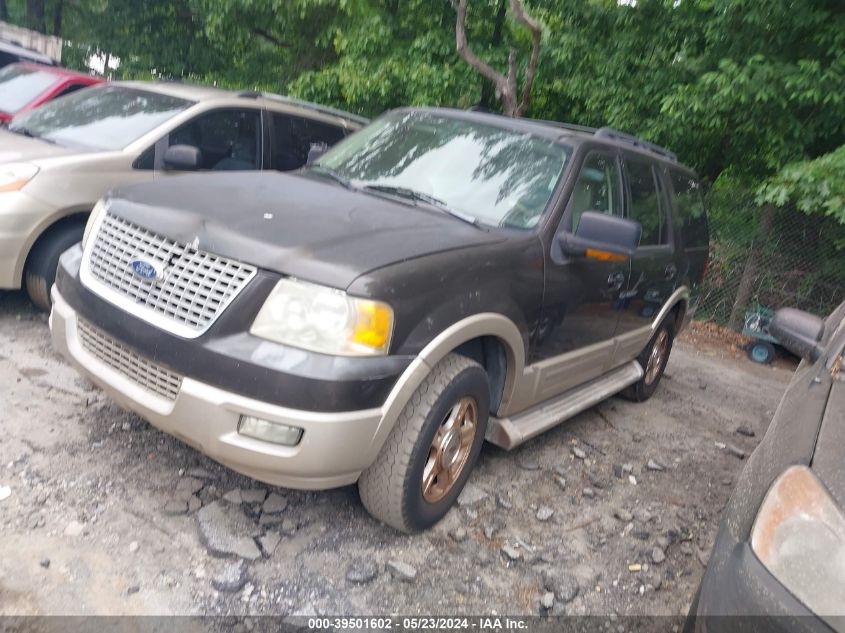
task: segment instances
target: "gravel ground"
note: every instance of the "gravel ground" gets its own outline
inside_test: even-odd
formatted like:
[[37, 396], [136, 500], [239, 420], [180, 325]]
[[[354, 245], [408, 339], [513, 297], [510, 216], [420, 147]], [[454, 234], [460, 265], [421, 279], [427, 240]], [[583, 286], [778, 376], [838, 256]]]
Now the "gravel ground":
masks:
[[657, 395], [642, 405], [613, 398], [510, 453], [487, 445], [461, 502], [436, 528], [417, 536], [402, 536], [368, 518], [353, 487], [318, 493], [275, 489], [235, 474], [116, 406], [53, 353], [45, 316], [36, 313], [19, 292], [0, 294], [0, 614], [491, 614], [677, 615], [685, 613], [702, 574], [724, 505], [743, 461], [735, 452], [750, 453], [761, 438], [791, 373], [787, 367], [759, 367], [718, 346], [678, 341]]

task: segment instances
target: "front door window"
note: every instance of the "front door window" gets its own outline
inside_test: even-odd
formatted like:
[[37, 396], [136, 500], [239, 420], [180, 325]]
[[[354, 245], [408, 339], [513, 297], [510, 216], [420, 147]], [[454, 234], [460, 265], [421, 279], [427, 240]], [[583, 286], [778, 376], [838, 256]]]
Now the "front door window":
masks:
[[178, 128], [169, 134], [167, 146], [188, 145], [198, 148], [201, 153], [200, 169], [229, 171], [234, 170], [255, 170], [260, 168], [260, 138], [261, 134], [260, 111], [256, 109], [225, 109], [206, 113]]

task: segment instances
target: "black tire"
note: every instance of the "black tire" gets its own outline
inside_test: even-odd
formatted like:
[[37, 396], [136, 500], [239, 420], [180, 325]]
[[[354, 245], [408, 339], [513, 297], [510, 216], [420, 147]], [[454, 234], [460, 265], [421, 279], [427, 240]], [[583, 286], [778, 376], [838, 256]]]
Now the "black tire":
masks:
[[[638, 402], [646, 401], [653, 395], [662, 377], [672, 349], [675, 329], [675, 319], [674, 314], [669, 314], [662, 322], [637, 360], [644, 369], [644, 376], [638, 381], [624, 390], [621, 395], [627, 399]], [[653, 351], [665, 335], [665, 349], [660, 358], [653, 374], [649, 372], [649, 364]]]
[[25, 288], [33, 304], [43, 311], [50, 312], [52, 306], [50, 292], [56, 276], [60, 256], [66, 250], [82, 240], [84, 228], [83, 223], [74, 223], [53, 228], [40, 238], [28, 256], [25, 272]]
[[[481, 450], [488, 420], [490, 395], [487, 374], [479, 364], [465, 357], [455, 354], [450, 354], [437, 364], [406, 405], [374, 463], [363, 473], [358, 483], [361, 500], [371, 515], [398, 530], [409, 533], [426, 529], [443, 518], [455, 501], [466, 483]], [[425, 499], [423, 488], [423, 474], [434, 453], [433, 441], [449, 419], [452, 411], [468, 399], [475, 402], [476, 410], [475, 432], [452, 482], [440, 498], [434, 501]]]
[[747, 347], [747, 354], [750, 360], [757, 363], [764, 364], [769, 364], [773, 362], [776, 356], [776, 351], [774, 345], [767, 341], [755, 341]]

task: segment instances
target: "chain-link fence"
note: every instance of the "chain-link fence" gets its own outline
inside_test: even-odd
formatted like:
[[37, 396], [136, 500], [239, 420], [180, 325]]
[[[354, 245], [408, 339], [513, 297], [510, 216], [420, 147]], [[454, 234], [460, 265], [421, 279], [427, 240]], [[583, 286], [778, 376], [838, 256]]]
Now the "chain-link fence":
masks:
[[780, 208], [768, 207], [755, 214], [740, 212], [710, 215], [711, 259], [705, 280], [700, 289], [700, 302], [696, 318], [712, 320], [740, 331], [751, 313], [767, 312], [784, 306], [794, 307], [824, 316], [845, 299], [845, 227], [830, 218], [805, 214], [788, 207]]

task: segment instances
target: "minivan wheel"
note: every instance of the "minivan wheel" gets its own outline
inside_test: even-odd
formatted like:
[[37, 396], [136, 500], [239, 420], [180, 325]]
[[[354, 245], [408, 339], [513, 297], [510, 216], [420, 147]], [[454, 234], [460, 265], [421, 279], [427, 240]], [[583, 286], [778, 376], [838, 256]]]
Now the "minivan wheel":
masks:
[[41, 237], [29, 254], [25, 272], [25, 284], [26, 290], [32, 302], [40, 309], [46, 312], [51, 310], [51, 301], [50, 292], [56, 276], [60, 256], [66, 250], [82, 240], [84, 225], [80, 223], [72, 223], [52, 229], [45, 235]]
[[637, 360], [643, 368], [644, 374], [640, 380], [624, 390], [621, 395], [628, 399], [639, 402], [647, 400], [653, 395], [663, 375], [673, 345], [675, 321], [674, 316], [670, 314], [662, 322]]
[[478, 363], [457, 354], [448, 354], [432, 371], [411, 397], [375, 461], [362, 475], [358, 483], [361, 500], [372, 516], [401, 531], [410, 532], [422, 530], [436, 523], [448, 512], [463, 488], [478, 457], [484, 440], [489, 411], [489, 384], [486, 372]]

